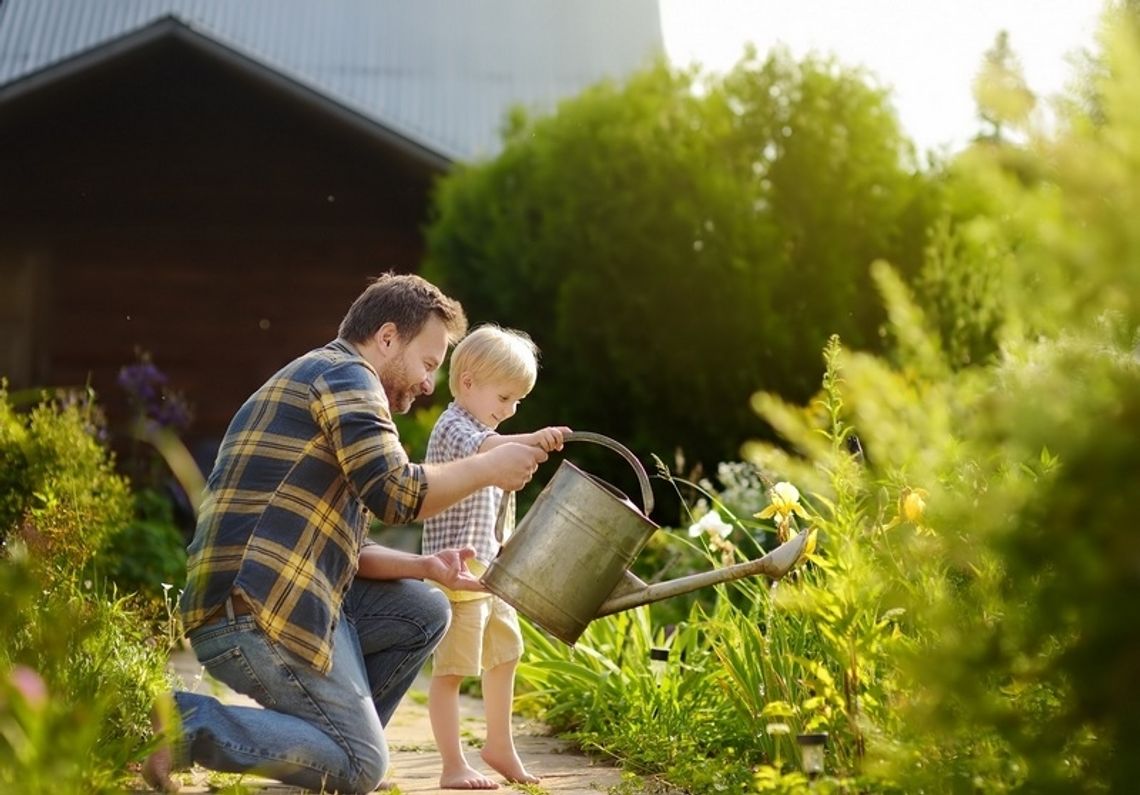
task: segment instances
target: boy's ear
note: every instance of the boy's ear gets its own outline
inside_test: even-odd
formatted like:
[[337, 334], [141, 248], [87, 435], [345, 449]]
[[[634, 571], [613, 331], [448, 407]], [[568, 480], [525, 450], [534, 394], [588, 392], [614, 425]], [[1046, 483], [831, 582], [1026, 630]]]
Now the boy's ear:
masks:
[[474, 383], [472, 374], [468, 371], [463, 371], [460, 376], [459, 383], [465, 389], [471, 389]]

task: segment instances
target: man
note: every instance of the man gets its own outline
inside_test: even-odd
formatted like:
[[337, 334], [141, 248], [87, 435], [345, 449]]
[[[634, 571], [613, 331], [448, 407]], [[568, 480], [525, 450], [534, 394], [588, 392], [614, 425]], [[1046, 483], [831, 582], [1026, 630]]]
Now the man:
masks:
[[190, 553], [188, 579], [181, 601], [183, 621], [198, 659], [212, 676], [257, 701], [264, 709], [225, 705], [205, 694], [175, 693], [182, 731], [147, 760], [142, 773], [152, 787], [175, 790], [170, 772], [196, 763], [225, 772], [251, 771], [317, 791], [370, 792], [380, 784], [389, 759], [382, 729], [448, 625], [448, 599], [419, 580], [430, 579], [453, 589], [482, 589], [464, 565], [474, 551], [450, 549], [426, 556], [398, 552], [367, 542], [367, 512], [392, 525], [429, 517], [485, 486], [517, 491], [547, 456], [539, 447], [510, 443], [462, 460], [430, 466], [409, 463], [391, 416], [408, 410], [417, 396], [430, 393], [449, 346], [464, 334], [467, 322], [460, 305], [417, 276], [385, 274], [368, 287], [343, 318], [337, 340], [294, 360], [261, 386], [238, 411], [226, 433], [208, 483]]

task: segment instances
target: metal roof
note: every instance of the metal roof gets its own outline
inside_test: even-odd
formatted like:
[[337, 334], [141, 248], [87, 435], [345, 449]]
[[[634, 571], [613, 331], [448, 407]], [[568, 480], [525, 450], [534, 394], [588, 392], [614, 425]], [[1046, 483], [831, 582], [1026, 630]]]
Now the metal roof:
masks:
[[0, 0], [0, 103], [104, 56], [108, 57], [154, 35], [194, 35], [223, 55], [234, 56], [302, 92], [326, 99], [330, 109], [380, 127], [448, 160], [469, 160], [495, 154], [500, 144], [498, 132], [508, 108], [518, 103], [536, 112], [551, 111], [558, 101], [605, 77], [620, 79], [663, 53], [657, 0]]

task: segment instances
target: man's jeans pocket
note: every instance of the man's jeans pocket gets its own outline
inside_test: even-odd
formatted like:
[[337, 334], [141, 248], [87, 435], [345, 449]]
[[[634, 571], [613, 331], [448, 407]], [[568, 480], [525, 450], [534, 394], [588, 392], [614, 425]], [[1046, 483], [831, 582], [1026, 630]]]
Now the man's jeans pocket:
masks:
[[236, 692], [249, 697], [266, 708], [274, 708], [277, 702], [260, 680], [239, 646], [234, 646], [199, 661], [210, 675]]

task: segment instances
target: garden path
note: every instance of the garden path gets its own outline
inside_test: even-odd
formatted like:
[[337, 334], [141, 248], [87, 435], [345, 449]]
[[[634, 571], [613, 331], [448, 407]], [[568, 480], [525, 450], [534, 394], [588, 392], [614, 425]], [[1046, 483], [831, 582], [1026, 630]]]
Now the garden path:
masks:
[[[541, 727], [516, 719], [515, 738], [519, 754], [530, 771], [543, 779], [537, 788], [519, 788], [532, 793], [543, 791], [560, 795], [597, 795], [621, 783], [621, 770], [579, 753], [567, 742], [541, 734]], [[438, 785], [440, 766], [429, 723], [426, 700], [428, 678], [422, 674], [401, 704], [387, 730], [392, 762], [389, 777], [401, 793], [455, 793], [459, 790], [439, 790]], [[251, 701], [209, 678], [202, 680], [202, 670], [191, 652], [180, 651], [172, 655], [171, 666], [189, 689], [212, 692], [227, 702], [256, 705]], [[482, 738], [485, 732], [481, 700], [461, 695], [462, 731], [465, 737]], [[200, 767], [182, 776], [182, 795], [199, 795], [211, 792], [209, 774]], [[301, 791], [256, 777], [244, 776], [240, 784], [259, 795], [282, 795]], [[468, 757], [479, 769], [484, 769], [477, 752], [469, 747]], [[141, 795], [146, 791], [139, 780], [140, 789], [132, 790], [132, 795]], [[513, 792], [508, 785], [502, 784], [500, 792]]]

